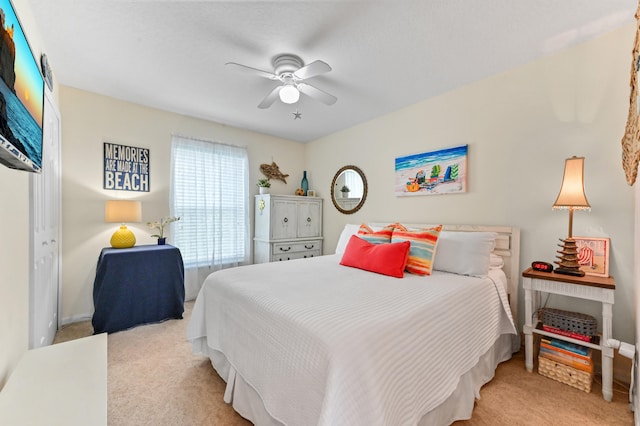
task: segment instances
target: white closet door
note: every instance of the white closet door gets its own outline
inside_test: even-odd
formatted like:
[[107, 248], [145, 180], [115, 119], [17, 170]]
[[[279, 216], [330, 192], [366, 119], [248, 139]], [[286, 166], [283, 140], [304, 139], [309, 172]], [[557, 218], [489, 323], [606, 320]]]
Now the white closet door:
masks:
[[42, 173], [31, 175], [30, 211], [31, 237], [30, 306], [30, 349], [49, 345], [53, 342], [58, 326], [58, 319], [60, 291], [60, 217], [61, 175], [60, 166], [61, 146], [60, 115], [47, 90], [45, 90], [43, 125], [43, 146]]

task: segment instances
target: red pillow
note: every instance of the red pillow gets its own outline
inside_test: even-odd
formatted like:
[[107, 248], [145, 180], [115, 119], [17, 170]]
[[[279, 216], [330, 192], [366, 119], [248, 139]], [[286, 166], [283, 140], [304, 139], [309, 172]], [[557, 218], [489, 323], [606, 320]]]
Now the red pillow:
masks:
[[411, 243], [407, 241], [397, 243], [377, 244], [373, 244], [360, 238], [353, 234], [348, 243], [342, 258], [340, 264], [394, 277], [403, 278], [404, 272], [407, 262]]

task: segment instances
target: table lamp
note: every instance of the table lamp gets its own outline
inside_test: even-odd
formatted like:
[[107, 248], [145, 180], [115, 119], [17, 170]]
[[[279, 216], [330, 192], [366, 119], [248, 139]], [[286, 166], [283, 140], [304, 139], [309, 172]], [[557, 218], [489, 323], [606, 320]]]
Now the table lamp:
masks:
[[125, 222], [141, 222], [141, 202], [132, 200], [108, 200], [105, 204], [105, 222], [110, 223], [121, 223], [120, 227], [112, 236], [110, 242], [112, 247], [117, 248], [126, 248], [133, 247], [137, 241], [132, 231], [126, 227]]
[[578, 157], [574, 156], [566, 159], [563, 179], [560, 192], [553, 206], [553, 210], [569, 210], [569, 220], [568, 237], [563, 240], [563, 244], [559, 245], [562, 249], [557, 257], [559, 261], [554, 262], [560, 266], [553, 271], [560, 274], [578, 276], [584, 276], [585, 272], [579, 269], [578, 254], [576, 243], [572, 236], [573, 214], [574, 210], [590, 210], [590, 205], [586, 198], [584, 190], [584, 157]]

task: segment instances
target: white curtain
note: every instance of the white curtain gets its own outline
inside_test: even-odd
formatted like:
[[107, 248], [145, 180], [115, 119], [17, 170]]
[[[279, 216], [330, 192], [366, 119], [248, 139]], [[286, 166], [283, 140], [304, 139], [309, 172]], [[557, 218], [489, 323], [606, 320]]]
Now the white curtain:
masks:
[[174, 222], [172, 237], [174, 245], [180, 249], [185, 267], [185, 283], [186, 299], [190, 300], [196, 297], [206, 277], [213, 271], [250, 263], [249, 190], [248, 154], [246, 148], [214, 142], [174, 135], [172, 141], [170, 204], [171, 216], [181, 216], [181, 221]]

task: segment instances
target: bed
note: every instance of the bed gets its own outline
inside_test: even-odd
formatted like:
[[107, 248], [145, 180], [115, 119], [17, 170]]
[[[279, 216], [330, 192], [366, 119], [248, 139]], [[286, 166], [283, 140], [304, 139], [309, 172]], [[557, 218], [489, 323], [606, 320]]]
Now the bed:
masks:
[[[491, 379], [498, 364], [510, 358], [519, 345], [514, 319], [518, 314], [508, 299], [517, 301], [519, 241], [519, 229], [509, 227], [445, 226], [441, 235], [442, 252], [435, 251], [434, 269], [429, 276], [407, 274], [401, 279], [342, 265], [341, 244], [353, 229], [346, 226], [335, 254], [308, 259], [253, 265], [214, 272], [207, 278], [196, 300], [187, 332], [194, 353], [207, 355], [217, 372], [227, 383], [224, 399], [241, 415], [257, 425], [445, 425], [459, 419], [470, 418], [480, 387]], [[472, 276], [438, 270], [438, 255], [445, 256], [444, 232], [456, 237], [493, 234], [492, 264], [483, 275]], [[449, 253], [468, 258], [468, 254], [450, 248]], [[498, 266], [493, 266], [493, 259], [502, 260]], [[406, 225], [417, 229], [428, 225]]]

